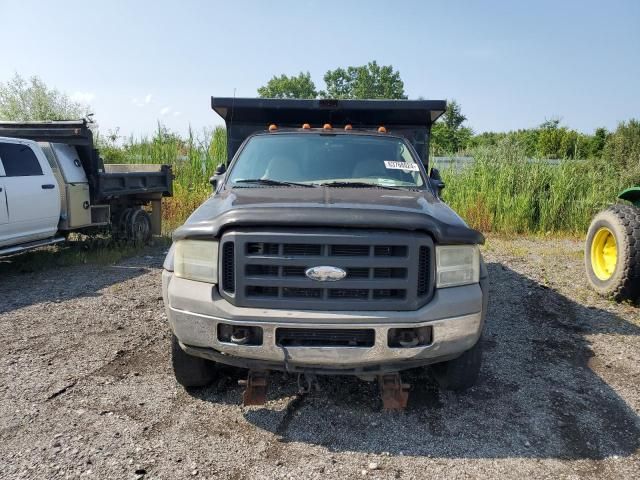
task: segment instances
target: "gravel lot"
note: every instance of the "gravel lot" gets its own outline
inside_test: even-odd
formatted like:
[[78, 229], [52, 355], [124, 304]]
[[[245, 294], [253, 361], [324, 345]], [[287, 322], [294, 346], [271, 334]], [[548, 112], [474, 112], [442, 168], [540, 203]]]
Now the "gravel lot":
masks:
[[483, 371], [479, 385], [466, 394], [440, 393], [424, 372], [411, 372], [404, 377], [413, 385], [409, 408], [405, 413], [383, 413], [375, 385], [344, 377], [321, 378], [322, 391], [299, 397], [295, 379], [273, 375], [266, 407], [241, 407], [240, 373], [231, 370], [213, 387], [186, 392], [174, 382], [169, 361], [169, 338], [160, 291], [160, 271], [164, 249], [152, 249], [113, 266], [87, 265], [23, 274], [9, 262], [0, 262], [0, 326], [4, 347], [0, 352], [0, 478], [19, 478], [423, 478], [432, 477], [639, 478], [640, 469], [640, 309], [599, 299], [587, 289], [582, 267], [581, 244], [576, 241], [520, 238], [508, 240], [490, 237], [485, 252], [491, 276], [491, 294]]

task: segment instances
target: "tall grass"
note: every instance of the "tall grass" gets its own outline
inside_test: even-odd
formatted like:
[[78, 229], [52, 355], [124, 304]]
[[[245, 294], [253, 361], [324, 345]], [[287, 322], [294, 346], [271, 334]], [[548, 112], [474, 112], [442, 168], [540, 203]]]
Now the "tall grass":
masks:
[[[470, 153], [476, 160], [462, 169], [449, 168], [442, 171], [445, 182], [444, 199], [472, 226], [480, 230], [509, 233], [544, 233], [551, 232], [584, 233], [594, 213], [613, 201], [624, 186], [623, 174], [605, 162], [597, 160], [566, 160], [557, 165], [529, 159], [522, 145], [507, 139], [494, 146], [480, 147]], [[226, 131], [220, 127], [197, 135], [191, 130], [186, 138], [181, 138], [160, 127], [152, 138], [130, 138], [120, 145], [104, 139], [100, 143], [101, 153], [108, 163], [148, 163], [172, 165], [175, 177], [174, 196], [165, 200], [163, 218], [165, 233], [169, 233], [183, 222], [212, 193], [208, 180], [216, 167], [226, 159]]]
[[604, 162], [597, 160], [565, 160], [556, 165], [527, 158], [524, 149], [514, 142], [503, 142], [496, 146], [479, 148], [472, 152], [475, 161], [460, 170], [449, 168], [442, 172], [446, 185], [443, 195], [446, 202], [453, 208], [472, 226], [481, 230], [508, 233], [541, 233], [554, 232], [581, 233], [586, 230], [594, 213], [613, 202], [623, 185], [619, 172]]

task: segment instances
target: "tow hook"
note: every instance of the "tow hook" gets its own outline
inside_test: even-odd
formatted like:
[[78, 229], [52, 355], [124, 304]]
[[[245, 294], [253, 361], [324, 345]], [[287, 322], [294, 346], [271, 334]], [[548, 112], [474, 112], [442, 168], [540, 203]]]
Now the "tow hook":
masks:
[[316, 375], [309, 373], [302, 374], [302, 373], [298, 375], [297, 381], [298, 385], [298, 390], [299, 394], [304, 395], [309, 393], [313, 390], [318, 391], [316, 392], [322, 391]]
[[406, 408], [408, 400], [410, 385], [402, 382], [399, 372], [393, 374], [379, 375], [378, 380], [384, 411], [398, 411], [403, 410]]
[[246, 386], [243, 396], [243, 406], [260, 405], [264, 405], [266, 402], [266, 395], [268, 383], [268, 371], [258, 371], [250, 370], [247, 379], [238, 381], [239, 385], [243, 385]]

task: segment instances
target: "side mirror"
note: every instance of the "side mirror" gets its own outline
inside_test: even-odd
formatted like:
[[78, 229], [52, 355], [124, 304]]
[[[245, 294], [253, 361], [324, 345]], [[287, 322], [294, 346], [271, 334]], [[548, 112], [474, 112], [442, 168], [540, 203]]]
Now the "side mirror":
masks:
[[441, 193], [444, 188], [445, 188], [445, 184], [442, 178], [438, 169], [436, 168], [432, 168], [430, 172], [430, 179], [432, 184], [436, 190], [438, 197]]
[[224, 174], [226, 173], [226, 166], [224, 163], [219, 165], [218, 166], [214, 172], [214, 176], [210, 177], [209, 182], [212, 186], [213, 191], [215, 192], [217, 191], [217, 187], [220, 181], [224, 178]]

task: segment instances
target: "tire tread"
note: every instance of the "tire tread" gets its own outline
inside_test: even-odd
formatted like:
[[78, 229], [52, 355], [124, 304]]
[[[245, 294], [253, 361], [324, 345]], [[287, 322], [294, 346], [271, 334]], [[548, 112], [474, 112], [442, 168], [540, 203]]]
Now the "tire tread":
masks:
[[201, 387], [209, 385], [214, 379], [216, 375], [215, 367], [215, 363], [205, 359], [189, 355], [183, 351], [176, 336], [172, 334], [171, 351], [172, 365], [176, 379], [183, 387]]
[[623, 258], [623, 274], [621, 282], [617, 285], [613, 292], [613, 298], [618, 301], [626, 299], [638, 300], [640, 297], [640, 208], [629, 205], [617, 204], [610, 207], [609, 210], [620, 219], [620, 222], [626, 231], [627, 243]]

